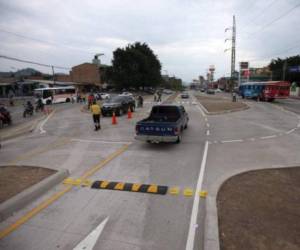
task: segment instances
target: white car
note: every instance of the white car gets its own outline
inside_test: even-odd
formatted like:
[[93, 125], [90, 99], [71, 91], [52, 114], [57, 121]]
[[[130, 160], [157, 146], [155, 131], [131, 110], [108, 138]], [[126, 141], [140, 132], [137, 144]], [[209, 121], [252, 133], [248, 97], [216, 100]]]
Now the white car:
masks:
[[110, 94], [106, 93], [98, 93], [96, 94], [97, 96], [96, 95], [97, 99], [106, 100], [104, 99], [109, 99], [110, 98]]
[[217, 93], [221, 93], [224, 92], [220, 89], [216, 89], [215, 92]]
[[128, 96], [133, 97], [133, 94], [129, 92], [124, 92], [118, 95], [121, 96]]

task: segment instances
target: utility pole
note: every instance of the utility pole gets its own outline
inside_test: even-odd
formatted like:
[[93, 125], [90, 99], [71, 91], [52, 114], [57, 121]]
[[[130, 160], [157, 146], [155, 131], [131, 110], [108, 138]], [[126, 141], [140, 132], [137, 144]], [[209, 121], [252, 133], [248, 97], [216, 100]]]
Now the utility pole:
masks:
[[231, 59], [231, 77], [233, 80], [235, 69], [235, 60], [236, 52], [235, 54], [236, 46], [236, 27], [235, 16], [233, 16], [233, 20], [232, 33], [232, 42]]
[[53, 80], [53, 84], [55, 84], [55, 79], [54, 66], [51, 66], [52, 70]]
[[[232, 92], [233, 88], [234, 78], [235, 68], [236, 50], [236, 25], [235, 16], [233, 16], [233, 23], [232, 27], [228, 28], [225, 29], [225, 32], [227, 32], [227, 30], [232, 30], [232, 38], [230, 39], [225, 39], [225, 44], [227, 40], [231, 40], [231, 74], [231, 80], [230, 78], [231, 83], [230, 86]], [[230, 49], [225, 49], [224, 53], [225, 52]]]

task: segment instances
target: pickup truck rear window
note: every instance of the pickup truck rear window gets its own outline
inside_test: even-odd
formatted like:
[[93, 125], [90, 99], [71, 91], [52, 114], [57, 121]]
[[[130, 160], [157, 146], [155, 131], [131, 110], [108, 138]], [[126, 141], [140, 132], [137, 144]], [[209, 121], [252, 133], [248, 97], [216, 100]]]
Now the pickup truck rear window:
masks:
[[164, 116], [171, 118], [176, 118], [177, 120], [180, 116], [180, 113], [177, 107], [167, 106], [156, 106], [158, 107], [153, 107], [151, 114], [151, 116], [157, 117]]

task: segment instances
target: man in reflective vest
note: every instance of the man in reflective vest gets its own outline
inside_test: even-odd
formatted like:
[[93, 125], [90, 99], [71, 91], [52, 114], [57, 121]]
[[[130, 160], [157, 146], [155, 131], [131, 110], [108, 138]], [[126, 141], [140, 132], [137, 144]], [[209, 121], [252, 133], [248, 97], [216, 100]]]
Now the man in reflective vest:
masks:
[[99, 130], [100, 128], [101, 130], [100, 121], [101, 109], [99, 103], [98, 105], [94, 99], [92, 106], [91, 104], [90, 108], [91, 112], [92, 112], [94, 124], [95, 124], [95, 131]]

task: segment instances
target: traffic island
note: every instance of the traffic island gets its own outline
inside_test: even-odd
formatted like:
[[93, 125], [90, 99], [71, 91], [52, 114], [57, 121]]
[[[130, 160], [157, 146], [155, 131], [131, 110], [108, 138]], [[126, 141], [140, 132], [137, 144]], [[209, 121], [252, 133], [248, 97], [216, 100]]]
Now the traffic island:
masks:
[[217, 203], [219, 227], [220, 250], [238, 249], [257, 250], [255, 249], [265, 250], [300, 249], [300, 239], [299, 235], [300, 229], [300, 201], [299, 197], [300, 191], [300, 167], [295, 167], [291, 168], [269, 169], [252, 171], [240, 174], [233, 177], [224, 182], [219, 191], [217, 197]]
[[209, 97], [207, 96], [196, 96], [206, 114], [212, 115], [219, 114], [229, 113], [248, 109], [249, 107], [248, 105], [244, 103], [239, 101], [235, 102], [233, 102], [228, 98]]
[[0, 166], [0, 222], [8, 217], [18, 210], [22, 208], [57, 184], [63, 181], [68, 175], [68, 171], [64, 170], [57, 171], [52, 169], [30, 166], [23, 166]]

